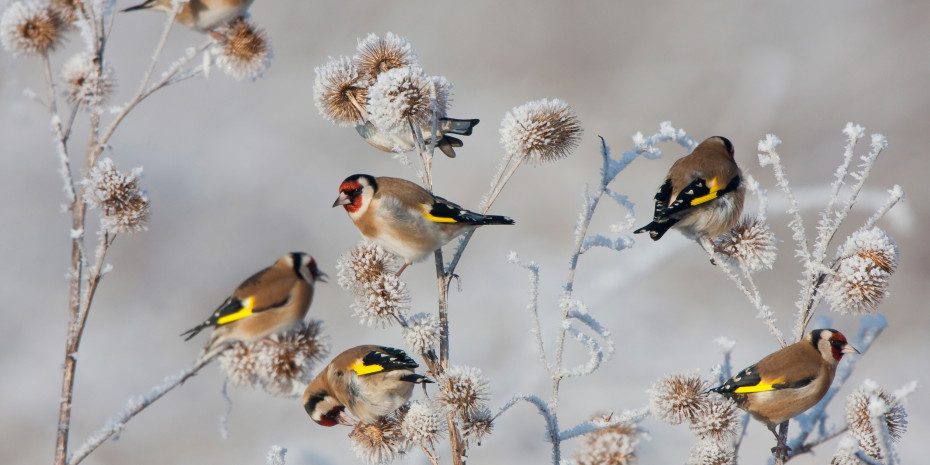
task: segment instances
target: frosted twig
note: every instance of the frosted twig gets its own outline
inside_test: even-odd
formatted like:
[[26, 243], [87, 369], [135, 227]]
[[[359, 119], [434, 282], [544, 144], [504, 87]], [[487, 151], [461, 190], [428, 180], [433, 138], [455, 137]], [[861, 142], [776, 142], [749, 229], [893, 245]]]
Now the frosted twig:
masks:
[[878, 221], [893, 207], [899, 202], [904, 199], [904, 192], [900, 185], [894, 185], [892, 188], [888, 190], [889, 197], [886, 201], [866, 222], [861, 229], [865, 230], [873, 228]]
[[887, 465], [868, 456], [864, 451], [860, 449], [855, 454], [856, 458], [857, 458], [865, 464], [868, 465]]
[[613, 427], [622, 424], [635, 423], [640, 421], [647, 417], [650, 413], [650, 409], [647, 407], [636, 410], [626, 411], [619, 415], [614, 414], [610, 415], [609, 419], [601, 419], [585, 421], [567, 430], [560, 432], [559, 437], [560, 442]]
[[67, 462], [68, 465], [77, 465], [106, 440], [119, 433], [132, 418], [140, 412], [151, 405], [173, 389], [179, 386], [205, 366], [221, 352], [214, 352], [207, 356], [199, 358], [191, 367], [165, 379], [164, 383], [151, 389], [146, 395], [133, 397], [128, 400], [125, 409], [109, 420], [105, 426], [90, 435], [83, 445], [74, 452]]
[[546, 429], [549, 442], [553, 444], [553, 463], [559, 463], [560, 454], [558, 445], [560, 441], [558, 425], [557, 419], [549, 407], [543, 400], [536, 396], [531, 394], [521, 394], [517, 393], [514, 397], [498, 410], [498, 413], [494, 415], [495, 419], [519, 402], [524, 401], [534, 405], [546, 421]]
[[273, 445], [269, 450], [266, 456], [266, 465], [286, 465], [286, 460], [285, 456], [287, 452], [287, 449], [283, 447], [277, 445]]
[[538, 310], [539, 290], [539, 267], [536, 262], [522, 263], [514, 251], [508, 257], [508, 262], [515, 263], [530, 272], [530, 301], [526, 308], [530, 310], [533, 320], [533, 325], [532, 330], [537, 346], [537, 351], [544, 366], [550, 376], [554, 376], [555, 372], [553, 367], [548, 361], [541, 333], [541, 327]]
[[52, 74], [50, 61], [47, 53], [42, 55], [43, 62], [46, 80], [48, 107], [60, 167], [59, 172], [62, 178], [63, 186], [67, 199], [68, 203], [73, 204], [76, 200], [76, 191], [70, 164], [67, 142], [67, 137], [63, 129], [60, 117], [58, 113], [55, 92], [54, 80]]

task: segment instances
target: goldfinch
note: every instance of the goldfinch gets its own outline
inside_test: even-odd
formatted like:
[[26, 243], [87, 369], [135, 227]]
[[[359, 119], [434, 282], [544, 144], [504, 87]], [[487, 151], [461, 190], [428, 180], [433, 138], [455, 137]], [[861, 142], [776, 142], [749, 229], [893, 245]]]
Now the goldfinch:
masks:
[[204, 322], [181, 334], [189, 340], [208, 327], [215, 327], [202, 354], [208, 353], [230, 341], [251, 341], [276, 333], [285, 331], [300, 324], [307, 313], [312, 300], [315, 281], [325, 281], [326, 274], [319, 270], [314, 259], [306, 253], [294, 252], [281, 257], [271, 266], [256, 273], [239, 285], [233, 292]]
[[459, 206], [433, 194], [416, 184], [405, 180], [391, 177], [374, 177], [363, 174], [356, 174], [345, 179], [339, 187], [340, 193], [332, 207], [343, 206], [362, 235], [404, 259], [405, 263], [397, 273], [398, 277], [408, 265], [421, 260], [454, 238], [482, 225], [499, 224], [509, 225], [515, 223], [512, 219], [502, 216], [480, 214], [466, 210]]
[[800, 341], [767, 356], [755, 364], [743, 370], [722, 385], [711, 390], [735, 401], [738, 406], [766, 425], [779, 441], [779, 447], [787, 448], [778, 437], [775, 427], [781, 423], [800, 414], [816, 404], [823, 398], [833, 381], [837, 365], [844, 355], [859, 352], [849, 344], [844, 334], [832, 329], [818, 329], [810, 332]]
[[337, 424], [351, 424], [342, 413], [346, 411], [363, 423], [374, 423], [384, 416], [394, 411], [408, 401], [416, 384], [433, 383], [430, 379], [413, 371], [419, 365], [402, 350], [374, 345], [362, 345], [346, 350], [336, 357], [321, 371], [305, 390], [302, 400], [305, 410], [316, 423], [328, 427]]
[[[385, 152], [408, 152], [416, 149], [416, 142], [409, 130], [396, 134], [387, 133], [380, 130], [369, 121], [356, 127], [356, 131], [369, 144]], [[439, 139], [436, 146], [448, 157], [453, 159], [456, 155], [453, 147], [462, 147], [463, 143], [460, 139], [446, 135], [450, 133], [467, 136], [472, 134], [473, 127], [479, 123], [479, 119], [463, 119], [439, 118], [437, 129]], [[431, 144], [432, 127], [428, 125], [420, 128], [426, 145]]]
[[655, 196], [655, 207], [653, 221], [633, 233], [648, 232], [651, 238], [657, 242], [671, 227], [679, 229], [686, 237], [693, 239], [707, 238], [712, 239], [730, 230], [739, 219], [744, 202], [745, 188], [741, 179], [741, 171], [735, 162], [733, 145], [727, 138], [715, 136], [705, 140], [695, 148], [693, 152], [677, 160], [672, 166]]
[[[199, 32], [207, 32], [226, 25], [233, 20], [244, 15], [254, 0], [190, 0], [182, 6], [174, 21]], [[121, 12], [127, 12], [147, 9], [162, 12], [169, 14], [175, 10], [171, 0], [147, 0], [140, 4], [125, 9]]]

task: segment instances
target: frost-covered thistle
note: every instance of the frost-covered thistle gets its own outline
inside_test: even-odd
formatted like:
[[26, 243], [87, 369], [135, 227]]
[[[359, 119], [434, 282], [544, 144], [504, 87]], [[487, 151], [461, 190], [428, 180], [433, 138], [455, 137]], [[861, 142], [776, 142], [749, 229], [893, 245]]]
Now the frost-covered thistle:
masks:
[[313, 320], [298, 328], [282, 334], [275, 334], [265, 338], [246, 343], [236, 342], [219, 356], [221, 370], [232, 386], [245, 387], [260, 386], [266, 391], [272, 394], [287, 397], [299, 394], [312, 378], [314, 366], [329, 353], [329, 347], [322, 332], [322, 322]]
[[445, 422], [441, 416], [441, 412], [427, 401], [416, 401], [409, 404], [409, 408], [401, 423], [400, 428], [401, 433], [408, 442], [413, 445], [427, 447], [431, 447], [443, 437], [445, 432]]
[[767, 222], [760, 216], [749, 216], [741, 219], [735, 227], [715, 241], [715, 249], [730, 261], [738, 265], [741, 261], [745, 265], [749, 272], [754, 272], [772, 268], [777, 254], [777, 249], [775, 245], [776, 239]]
[[452, 84], [443, 77], [427, 76], [417, 65], [403, 68], [397, 68], [381, 73], [369, 89], [368, 111], [371, 122], [382, 131], [394, 133], [410, 130], [410, 125], [417, 127], [430, 127], [433, 117], [441, 118], [446, 116], [447, 107], [451, 99]]
[[485, 405], [480, 407], [468, 413], [461, 420], [461, 431], [464, 439], [469, 442], [474, 441], [475, 444], [480, 445], [483, 438], [492, 433], [494, 417], [489, 409]]
[[704, 404], [708, 401], [708, 392], [709, 387], [703, 379], [694, 374], [674, 374], [665, 377], [655, 382], [649, 391], [651, 412], [660, 420], [672, 424], [679, 424], [686, 420], [692, 423]]
[[372, 465], [389, 463], [399, 456], [404, 454], [406, 450], [406, 442], [401, 432], [401, 423], [406, 412], [406, 407], [402, 407], [393, 413], [384, 417], [375, 424], [358, 423], [349, 435], [356, 456]]
[[691, 450], [689, 465], [730, 465], [735, 463], [735, 455], [731, 447], [723, 446], [715, 441], [705, 441], [701, 440]]
[[907, 413], [896, 397], [890, 394], [871, 380], [866, 380], [855, 392], [847, 397], [845, 409], [846, 417], [850, 432], [857, 439], [859, 447], [870, 457], [877, 460], [884, 460], [881, 444], [883, 443], [882, 432], [876, 432], [872, 422], [876, 408], [884, 422], [887, 429], [888, 435], [892, 442], [898, 442], [905, 432], [907, 427]]
[[829, 284], [825, 295], [833, 309], [841, 313], [863, 314], [873, 312], [887, 294], [888, 283], [898, 264], [898, 250], [892, 238], [879, 228], [872, 228], [867, 230], [860, 230], [852, 234], [838, 251], [838, 259], [834, 266], [834, 274]]
[[742, 426], [738, 409], [734, 402], [721, 396], [713, 396], [700, 403], [691, 423], [691, 429], [697, 437], [704, 441], [712, 441], [718, 443], [723, 449], [732, 448], [733, 441], [740, 432]]
[[223, 40], [214, 46], [212, 53], [216, 56], [216, 63], [229, 75], [238, 80], [249, 79], [253, 81], [260, 77], [269, 66], [273, 55], [271, 45], [264, 31], [245, 19], [240, 18], [235, 20], [228, 26]]
[[440, 341], [441, 331], [440, 321], [436, 315], [428, 313], [418, 313], [407, 319], [407, 326], [403, 332], [404, 337], [407, 344], [410, 349], [417, 353], [425, 353], [437, 346]]
[[835, 453], [830, 462], [830, 465], [867, 465], [862, 461], [855, 455], [859, 451], [858, 442], [854, 437], [846, 435], [840, 440]]
[[480, 370], [473, 367], [452, 365], [440, 378], [438, 383], [440, 390], [439, 401], [456, 411], [464, 417], [483, 408], [489, 397], [489, 389], [488, 382], [481, 374]]
[[313, 88], [314, 102], [321, 115], [326, 119], [342, 127], [352, 127], [360, 124], [364, 124], [367, 119], [368, 83], [364, 76], [360, 73], [356, 64], [351, 58], [345, 57], [334, 58], [330, 57], [325, 65], [314, 69], [316, 75]]
[[67, 102], [73, 105], [79, 103], [92, 107], [103, 103], [112, 94], [116, 87], [116, 82], [113, 68], [105, 62], [98, 80], [97, 70], [91, 58], [85, 53], [79, 53], [71, 58], [63, 65], [61, 73]]
[[582, 436], [574, 455], [575, 461], [580, 465], [632, 465], [638, 463], [635, 449], [644, 433], [633, 423], [621, 423]]
[[105, 158], [96, 164], [84, 181], [85, 189], [85, 200], [90, 207], [102, 210], [101, 226], [103, 230], [112, 233], [131, 233], [145, 230], [149, 203], [145, 193], [139, 189], [138, 182], [142, 171], [141, 167], [135, 168], [127, 173], [119, 171], [111, 159]]
[[51, 7], [58, 15], [61, 20], [66, 24], [72, 24], [78, 19], [79, 15], [78, 13], [81, 7], [81, 0], [51, 0]]
[[502, 121], [500, 130], [501, 142], [509, 156], [527, 159], [537, 165], [558, 160], [567, 157], [580, 142], [583, 129], [575, 112], [564, 102], [558, 99], [549, 100], [543, 99], [526, 103], [508, 111]]
[[384, 274], [395, 274], [398, 268], [392, 264], [396, 257], [380, 246], [364, 240], [354, 248], [340, 257], [336, 264], [338, 283], [343, 289], [349, 290], [357, 294], [364, 294], [364, 287]]
[[52, 8], [48, 1], [40, 0], [22, 0], [9, 5], [0, 18], [0, 39], [5, 49], [15, 56], [34, 54], [45, 55], [62, 43], [65, 24], [56, 10]]
[[358, 42], [357, 53], [354, 58], [360, 73], [367, 80], [369, 85], [374, 84], [379, 75], [392, 69], [404, 68], [418, 65], [418, 59], [412, 49], [411, 43], [406, 39], [395, 34], [389, 32], [383, 37], [379, 37], [375, 34], [369, 34], [365, 39]]

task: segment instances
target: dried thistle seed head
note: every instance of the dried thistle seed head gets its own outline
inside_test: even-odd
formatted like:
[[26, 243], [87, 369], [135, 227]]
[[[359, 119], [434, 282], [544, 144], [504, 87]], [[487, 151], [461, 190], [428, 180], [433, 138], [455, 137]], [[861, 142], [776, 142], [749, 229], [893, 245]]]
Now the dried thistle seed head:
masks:
[[552, 162], [568, 156], [580, 142], [583, 130], [576, 114], [567, 104], [558, 99], [549, 100], [544, 99], [528, 102], [507, 112], [502, 121], [500, 131], [501, 141], [508, 155], [525, 159], [536, 164]]
[[407, 319], [407, 327], [404, 329], [403, 334], [409, 348], [416, 353], [425, 353], [437, 346], [440, 340], [441, 332], [441, 328], [439, 320], [437, 316], [429, 313], [419, 313], [412, 316]]
[[858, 441], [859, 447], [870, 457], [877, 460], [884, 460], [879, 442], [883, 441], [881, 432], [876, 432], [873, 423], [873, 417], [879, 416], [887, 428], [889, 437], [895, 442], [899, 441], [907, 429], [907, 413], [897, 398], [870, 380], [866, 380], [856, 391], [847, 398], [845, 408], [847, 423], [851, 432]]
[[363, 40], [359, 40], [356, 54], [354, 59], [363, 78], [367, 80], [369, 85], [374, 84], [380, 74], [393, 69], [418, 66], [418, 59], [412, 49], [412, 44], [406, 39], [389, 32], [383, 37], [379, 37], [375, 34], [370, 34]]
[[111, 159], [105, 158], [98, 162], [90, 172], [88, 178], [83, 181], [85, 192], [84, 198], [90, 207], [102, 210], [101, 226], [106, 232], [121, 233], [129, 233], [138, 232], [146, 229], [146, 223], [149, 207], [149, 202], [144, 192], [139, 189], [138, 182], [142, 172], [142, 167], [136, 168], [127, 173], [119, 171]]
[[362, 323], [371, 326], [377, 326], [386, 327], [392, 325], [405, 318], [410, 306], [410, 294], [405, 282], [392, 274], [384, 274], [361, 287], [355, 301], [352, 306], [354, 310], [354, 315], [359, 318]]
[[306, 386], [313, 378], [313, 369], [329, 352], [329, 347], [322, 331], [322, 322], [318, 320], [311, 321], [283, 334], [277, 334], [249, 343], [250, 352], [254, 360], [254, 368], [256, 376], [267, 392], [280, 396], [291, 397], [301, 394]]
[[336, 265], [339, 285], [344, 289], [352, 291], [357, 295], [364, 295], [365, 286], [379, 279], [383, 274], [396, 274], [397, 268], [393, 263], [396, 257], [378, 245], [367, 241], [363, 241], [350, 251], [339, 258]]
[[835, 311], [846, 314], [862, 314], [874, 312], [888, 292], [888, 283], [898, 264], [899, 254], [894, 240], [878, 227], [867, 230], [859, 230], [850, 236], [838, 252], [839, 258], [833, 268], [835, 273], [828, 284], [825, 296]]
[[236, 387], [251, 387], [255, 385], [257, 381], [256, 370], [255, 366], [256, 362], [247, 345], [241, 342], [236, 341], [227, 349], [222, 352], [218, 357], [220, 369], [229, 384]]
[[451, 100], [451, 83], [444, 78], [426, 76], [418, 66], [396, 68], [380, 74], [375, 82], [369, 89], [368, 111], [370, 120], [378, 129], [390, 133], [397, 133], [411, 130], [410, 124], [416, 127], [424, 127], [430, 125], [434, 117], [441, 118], [446, 116], [447, 107]]
[[440, 395], [439, 401], [464, 416], [486, 407], [485, 404], [489, 398], [489, 387], [488, 382], [477, 368], [453, 365], [449, 367], [439, 380]]
[[741, 218], [733, 229], [723, 235], [715, 242], [716, 250], [723, 255], [729, 261], [738, 266], [741, 261], [750, 272], [754, 272], [772, 268], [777, 254], [777, 249], [775, 245], [776, 239], [764, 218], [757, 216]]
[[358, 423], [349, 435], [356, 456], [370, 464], [382, 464], [391, 462], [406, 451], [406, 442], [401, 432], [400, 424], [406, 409], [402, 407], [399, 411], [391, 414], [372, 424], [364, 423]]
[[105, 62], [98, 77], [97, 69], [92, 60], [86, 53], [79, 53], [68, 60], [62, 68], [62, 79], [64, 84], [66, 100], [72, 105], [79, 103], [92, 107], [104, 103], [116, 88], [115, 71]]
[[35, 54], [44, 55], [58, 47], [63, 40], [63, 35], [66, 24], [46, 0], [24, 0], [10, 4], [0, 18], [0, 40], [5, 48], [15, 56]]
[[832, 458], [831, 457], [830, 465], [866, 465], [866, 463], [857, 457], [856, 454], [859, 450], [858, 441], [852, 436], [848, 434], [843, 436], [838, 445], [837, 450]]
[[654, 415], [660, 420], [672, 424], [679, 424], [686, 420], [692, 423], [703, 405], [709, 400], [707, 392], [709, 388], [706, 382], [695, 374], [673, 374], [665, 377], [655, 382], [649, 391], [650, 399], [650, 407]]
[[58, 15], [64, 24], [72, 24], [78, 19], [81, 6], [81, 0], [51, 0], [51, 7]]
[[489, 408], [485, 406], [479, 406], [479, 407], [467, 413], [461, 420], [462, 431], [463, 437], [466, 441], [470, 442], [474, 441], [475, 444], [480, 445], [483, 438], [490, 434], [493, 428], [493, 422], [494, 418]]
[[[633, 423], [620, 423], [582, 436], [574, 455], [576, 462], [580, 465], [631, 465], [638, 462], [635, 449], [644, 433]], [[600, 414], [595, 417], [594, 421], [606, 419], [604, 415]]]
[[711, 441], [716, 442], [724, 448], [731, 446], [741, 430], [740, 412], [734, 402], [721, 396], [713, 396], [700, 403], [697, 411], [692, 419], [691, 429], [697, 437], [704, 441]]
[[412, 445], [430, 448], [436, 443], [444, 437], [445, 429], [445, 423], [442, 417], [442, 413], [432, 402], [424, 401], [417, 401], [409, 404], [409, 408], [404, 416], [400, 426], [401, 433], [408, 443]]
[[359, 72], [355, 62], [351, 58], [345, 57], [334, 58], [330, 57], [325, 65], [314, 69], [316, 76], [313, 88], [314, 102], [321, 115], [326, 119], [342, 127], [353, 127], [365, 123], [368, 118], [366, 107], [368, 99], [368, 82]]
[[691, 465], [731, 465], [736, 463], [736, 459], [732, 445], [724, 446], [715, 441], [707, 441], [701, 440], [692, 448], [689, 463]]
[[272, 48], [265, 32], [247, 20], [240, 17], [229, 24], [225, 29], [224, 38], [222, 42], [213, 45], [212, 52], [216, 57], [216, 63], [229, 75], [238, 80], [249, 79], [253, 81], [260, 77], [269, 66], [273, 55]]

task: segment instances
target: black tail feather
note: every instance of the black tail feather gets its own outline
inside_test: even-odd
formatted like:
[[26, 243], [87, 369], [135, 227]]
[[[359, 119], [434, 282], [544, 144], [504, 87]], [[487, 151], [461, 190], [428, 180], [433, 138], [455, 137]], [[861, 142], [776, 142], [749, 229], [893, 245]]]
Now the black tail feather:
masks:
[[657, 241], [679, 220], [676, 219], [670, 219], [661, 223], [653, 221], [641, 228], [634, 231], [634, 235], [639, 233], [648, 232], [652, 240]]
[[515, 224], [515, 221], [509, 217], [496, 215], [483, 215], [472, 212], [463, 212], [459, 215], [459, 219], [470, 224], [481, 225], [511, 225]]
[[148, 0], [140, 4], [124, 9], [119, 11], [123, 12], [128, 12], [140, 10], [144, 9], [148, 9], [155, 0]]
[[425, 376], [415, 373], [405, 375], [399, 378], [401, 381], [405, 381], [417, 384], [433, 383], [435, 382]]
[[449, 126], [446, 132], [456, 134], [468, 136], [472, 134], [473, 128], [479, 123], [479, 119], [459, 119], [445, 118], [444, 120]]

